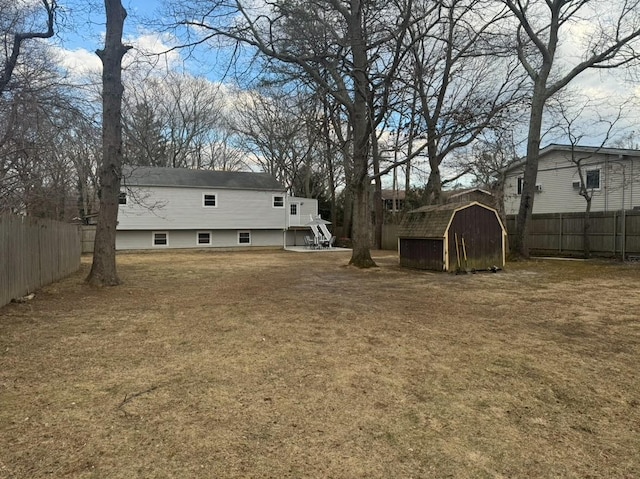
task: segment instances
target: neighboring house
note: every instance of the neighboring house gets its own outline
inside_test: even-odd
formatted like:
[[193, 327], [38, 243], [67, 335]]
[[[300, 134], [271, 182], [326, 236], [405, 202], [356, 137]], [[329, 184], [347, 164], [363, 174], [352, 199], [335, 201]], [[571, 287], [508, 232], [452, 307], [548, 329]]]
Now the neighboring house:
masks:
[[384, 210], [392, 212], [396, 212], [400, 211], [404, 208], [405, 196], [405, 190], [385, 189], [381, 189], [381, 198], [383, 205]]
[[[553, 144], [541, 149], [540, 154], [533, 213], [564, 213], [585, 211], [586, 201], [580, 194], [580, 179], [577, 166], [571, 159], [581, 160], [583, 175], [588, 192], [592, 195], [591, 211], [610, 211], [640, 207], [640, 150], [559, 145]], [[506, 179], [504, 185], [505, 214], [510, 215], [518, 214], [522, 189], [524, 161], [515, 164], [506, 170]]]
[[285, 190], [270, 174], [261, 173], [194, 170], [176, 168], [134, 167], [123, 172], [123, 177], [116, 240], [116, 250], [137, 249], [236, 247], [283, 247], [296, 241], [295, 229], [299, 228], [310, 230], [305, 225], [317, 216], [317, 199], [288, 197]]
[[475, 187], [466, 189], [450, 191], [451, 192], [444, 192], [445, 203], [466, 203], [475, 201], [494, 208], [495, 198], [491, 192], [480, 188]]

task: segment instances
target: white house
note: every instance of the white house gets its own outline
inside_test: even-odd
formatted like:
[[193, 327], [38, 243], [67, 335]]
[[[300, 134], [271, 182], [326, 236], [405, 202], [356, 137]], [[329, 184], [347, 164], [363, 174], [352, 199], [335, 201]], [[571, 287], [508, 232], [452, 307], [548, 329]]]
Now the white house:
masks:
[[193, 170], [178, 168], [135, 167], [124, 171], [121, 191], [116, 240], [116, 250], [141, 249], [231, 247], [283, 247], [296, 241], [295, 228], [310, 229], [304, 226], [317, 216], [317, 199], [288, 197], [285, 190], [271, 175], [263, 173]]
[[[579, 194], [580, 180], [577, 166], [572, 159], [580, 160], [586, 187], [592, 195], [591, 211], [610, 211], [640, 207], [640, 150], [559, 145], [553, 144], [541, 149], [536, 186], [533, 213], [556, 213], [585, 212], [586, 200]], [[504, 190], [505, 211], [507, 215], [517, 214], [520, 204], [524, 166], [524, 162], [520, 162], [507, 169]]]

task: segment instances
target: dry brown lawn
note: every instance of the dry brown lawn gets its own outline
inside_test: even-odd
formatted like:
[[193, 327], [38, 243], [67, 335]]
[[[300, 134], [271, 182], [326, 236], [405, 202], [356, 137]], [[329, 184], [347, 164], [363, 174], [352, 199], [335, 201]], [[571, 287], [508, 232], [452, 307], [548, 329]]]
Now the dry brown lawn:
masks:
[[640, 470], [640, 265], [552, 260], [510, 264], [504, 272], [457, 276], [400, 269], [392, 252], [374, 252], [380, 268], [365, 271], [346, 266], [348, 253], [306, 254], [278, 251], [250, 253], [184, 252], [120, 255], [119, 268], [124, 284], [116, 288], [93, 289], [83, 284], [88, 258], [78, 274], [41, 290], [33, 301], [0, 308], [0, 478], [546, 478], [639, 478]]

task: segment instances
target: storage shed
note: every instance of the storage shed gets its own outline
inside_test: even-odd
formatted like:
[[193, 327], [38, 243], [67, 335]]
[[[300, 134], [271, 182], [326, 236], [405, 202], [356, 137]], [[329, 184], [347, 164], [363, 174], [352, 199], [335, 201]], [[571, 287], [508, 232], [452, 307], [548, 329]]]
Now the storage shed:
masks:
[[405, 215], [398, 232], [400, 265], [405, 267], [441, 271], [474, 270], [485, 270], [496, 266], [502, 268], [505, 263], [506, 231], [496, 210], [488, 206], [475, 202], [463, 203], [427, 206], [412, 211]]

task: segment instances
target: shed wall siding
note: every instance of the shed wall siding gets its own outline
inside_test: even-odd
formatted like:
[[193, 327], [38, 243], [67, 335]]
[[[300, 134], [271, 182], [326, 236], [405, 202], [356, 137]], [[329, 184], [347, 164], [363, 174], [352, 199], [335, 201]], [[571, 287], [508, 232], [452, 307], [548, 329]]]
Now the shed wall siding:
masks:
[[[591, 158], [583, 160], [583, 170], [597, 167], [601, 167], [601, 189], [593, 191], [592, 211], [608, 211], [633, 208], [640, 205], [640, 159], [620, 159], [606, 155], [595, 155]], [[573, 182], [579, 181], [577, 167], [571, 163], [569, 154], [564, 152], [546, 154], [540, 161], [536, 183], [542, 186], [542, 191], [535, 194], [533, 214], [567, 212], [585, 212], [586, 202], [573, 186]], [[509, 172], [505, 181], [505, 211], [507, 215], [518, 214], [521, 196], [517, 193], [517, 178], [523, 176], [522, 169]]]
[[[241, 231], [251, 231], [251, 244], [238, 244], [238, 230], [208, 230], [200, 228], [196, 230], [166, 230], [161, 229], [141, 231], [137, 230], [121, 230], [116, 233], [116, 250], [138, 250], [142, 249], [155, 250], [178, 248], [224, 248], [271, 247], [282, 247], [284, 239], [283, 232], [279, 230], [253, 230], [247, 229]], [[168, 246], [153, 246], [153, 232], [168, 232]], [[211, 231], [211, 245], [197, 244], [197, 233]]]
[[[456, 212], [451, 222], [448, 233], [449, 270], [455, 270], [460, 263], [461, 269], [486, 269], [492, 266], [504, 267], [503, 238], [503, 231], [494, 211], [475, 205]], [[456, 249], [456, 235], [459, 243]], [[466, 262], [463, 256], [466, 249]]]
[[399, 238], [400, 260], [400, 265], [404, 267], [439, 271], [443, 271], [445, 268], [443, 260], [443, 254], [444, 241], [440, 239], [408, 238]]
[[[288, 212], [287, 207], [273, 208], [273, 195], [284, 196], [282, 191], [264, 191], [168, 187], [154, 187], [148, 188], [136, 187], [127, 192], [127, 205], [119, 205], [118, 230], [135, 230], [216, 229], [285, 229]], [[203, 194], [216, 194], [216, 207], [203, 207]]]

